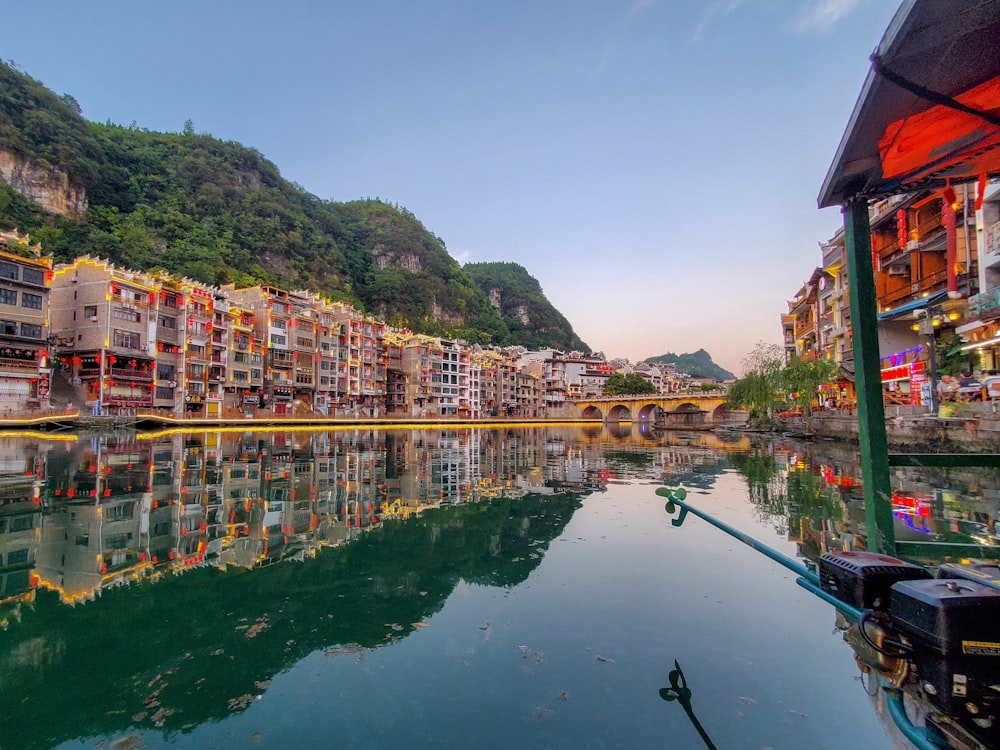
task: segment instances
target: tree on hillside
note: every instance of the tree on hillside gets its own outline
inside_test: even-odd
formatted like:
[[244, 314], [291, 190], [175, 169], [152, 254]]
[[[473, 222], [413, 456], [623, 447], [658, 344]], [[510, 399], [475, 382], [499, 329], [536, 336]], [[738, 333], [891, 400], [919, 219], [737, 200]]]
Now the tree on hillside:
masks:
[[656, 388], [652, 383], [636, 373], [614, 373], [607, 378], [603, 387], [602, 392], [607, 395], [630, 395], [651, 394], [656, 392]]

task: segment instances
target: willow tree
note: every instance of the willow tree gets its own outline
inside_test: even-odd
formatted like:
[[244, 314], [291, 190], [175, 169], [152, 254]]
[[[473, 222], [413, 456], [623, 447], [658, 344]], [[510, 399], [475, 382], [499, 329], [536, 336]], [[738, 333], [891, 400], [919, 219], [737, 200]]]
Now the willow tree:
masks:
[[759, 342], [752, 352], [742, 360], [743, 376], [730, 385], [727, 402], [729, 406], [747, 410], [749, 421], [758, 422], [769, 420], [771, 412], [783, 395], [781, 374], [784, 364], [783, 351], [779, 345]]

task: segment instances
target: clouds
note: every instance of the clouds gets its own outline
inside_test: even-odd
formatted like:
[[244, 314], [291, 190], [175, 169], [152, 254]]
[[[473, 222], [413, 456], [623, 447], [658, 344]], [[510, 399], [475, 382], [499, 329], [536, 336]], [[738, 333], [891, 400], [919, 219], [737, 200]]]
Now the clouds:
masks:
[[698, 44], [703, 39], [708, 27], [718, 20], [726, 17], [730, 15], [741, 6], [744, 5], [746, 0], [716, 0], [708, 4], [700, 20], [696, 26], [691, 38], [691, 44]]
[[[822, 33], [832, 31], [837, 23], [871, 0], [804, 0], [790, 22], [783, 25], [786, 31], [797, 34], [806, 33]], [[691, 44], [697, 44], [703, 40], [712, 26], [726, 19], [743, 6], [752, 6], [756, 9], [774, 10], [775, 4], [764, 0], [712, 0], [705, 8], [691, 36]], [[784, 3], [778, 3], [781, 7], [781, 13], [785, 12]], [[641, 0], [636, 5], [644, 4]]]
[[787, 27], [791, 31], [796, 33], [819, 32], [829, 32], [842, 19], [862, 6], [868, 0], [814, 0], [803, 5], [796, 16]]

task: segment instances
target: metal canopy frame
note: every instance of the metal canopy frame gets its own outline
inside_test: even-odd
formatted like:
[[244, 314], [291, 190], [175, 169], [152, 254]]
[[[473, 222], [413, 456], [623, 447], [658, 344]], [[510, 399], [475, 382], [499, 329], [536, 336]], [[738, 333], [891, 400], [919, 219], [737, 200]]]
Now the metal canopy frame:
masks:
[[[869, 549], [887, 554], [932, 552], [934, 545], [896, 544], [892, 522], [888, 451], [879, 364], [875, 285], [871, 257], [869, 202], [875, 199], [974, 181], [978, 176], [968, 174], [968, 152], [959, 153], [943, 138], [934, 142], [933, 159], [906, 175], [884, 176], [880, 142], [888, 126], [928, 111], [933, 106], [962, 110], [955, 97], [1000, 75], [1000, 0], [905, 0], [897, 11], [876, 50], [856, 104], [818, 196], [818, 207], [842, 206], [844, 221], [858, 410], [860, 452]], [[1000, 131], [1000, 112], [972, 112], [974, 119], [982, 121], [980, 154], [998, 148], [997, 135]], [[949, 554], [989, 553], [972, 544], [962, 551], [950, 544]], [[1000, 177], [1000, 170], [987, 173], [986, 178]]]

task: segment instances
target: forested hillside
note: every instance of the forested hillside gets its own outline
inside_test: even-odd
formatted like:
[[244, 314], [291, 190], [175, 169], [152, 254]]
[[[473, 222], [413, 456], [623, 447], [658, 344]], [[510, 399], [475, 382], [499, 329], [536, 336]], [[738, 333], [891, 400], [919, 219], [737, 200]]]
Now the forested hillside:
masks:
[[682, 354], [668, 353], [646, 359], [648, 363], [671, 363], [675, 364], [677, 372], [708, 378], [720, 381], [734, 379], [735, 375], [715, 363], [708, 352], [701, 348], [697, 352]]
[[548, 325], [549, 316], [510, 328], [466, 270], [447, 252], [444, 242], [427, 230], [411, 212], [378, 199], [339, 202], [325, 201], [281, 177], [278, 168], [255, 149], [194, 132], [189, 122], [181, 133], [152, 132], [136, 127], [86, 121], [72, 96], [54, 94], [29, 76], [0, 61], [0, 227], [26, 232], [59, 262], [90, 253], [134, 269], [159, 268], [209, 283], [247, 285], [264, 282], [290, 289], [310, 289], [335, 299], [345, 299], [390, 323], [421, 332], [462, 337], [472, 342], [574, 348], [579, 342], [565, 318], [552, 310], [565, 325]]
[[[522, 345], [534, 349], [550, 346], [567, 351], [579, 351], [589, 353], [589, 348], [576, 334], [569, 322], [546, 298], [538, 281], [534, 278], [520, 264], [509, 262], [467, 263], [464, 268], [472, 277], [480, 289], [485, 292], [494, 308], [499, 311], [505, 326]], [[562, 345], [553, 345], [552, 341], [562, 341]]]

